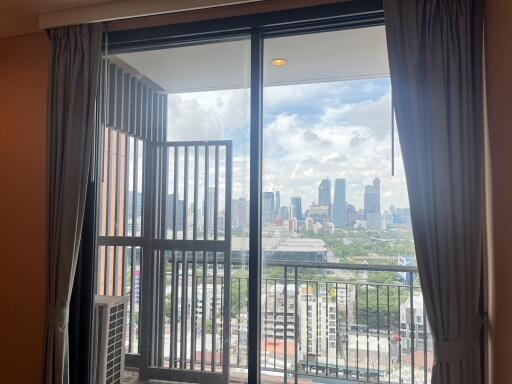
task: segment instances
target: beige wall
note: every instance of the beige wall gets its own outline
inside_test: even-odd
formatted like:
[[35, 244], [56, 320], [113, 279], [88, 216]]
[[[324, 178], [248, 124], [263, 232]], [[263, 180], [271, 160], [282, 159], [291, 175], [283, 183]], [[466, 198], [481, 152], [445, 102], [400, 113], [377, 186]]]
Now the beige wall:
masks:
[[486, 0], [486, 19], [485, 40], [486, 44], [487, 100], [492, 176], [493, 234], [492, 238], [494, 250], [490, 265], [490, 287], [491, 297], [489, 318], [490, 344], [490, 365], [494, 384], [512, 383], [511, 363], [512, 359], [512, 0]]
[[42, 383], [45, 305], [46, 291], [46, 218], [45, 212], [46, 196], [46, 110], [49, 44], [44, 33], [0, 39], [0, 253], [0, 381], [4, 383]]

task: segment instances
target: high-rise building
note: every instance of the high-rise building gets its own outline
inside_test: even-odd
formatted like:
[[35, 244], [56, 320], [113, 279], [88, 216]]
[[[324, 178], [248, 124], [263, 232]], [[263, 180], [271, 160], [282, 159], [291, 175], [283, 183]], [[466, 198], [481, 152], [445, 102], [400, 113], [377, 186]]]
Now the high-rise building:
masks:
[[296, 231], [298, 226], [297, 223], [297, 219], [294, 217], [292, 217], [289, 221], [289, 230], [290, 232], [294, 232]]
[[332, 202], [331, 197], [331, 180], [328, 178], [322, 180], [319, 186], [318, 195], [318, 205], [329, 206], [330, 206]]
[[370, 230], [376, 230], [381, 229], [382, 224], [381, 220], [380, 205], [380, 180], [377, 178], [375, 178], [372, 185], [365, 186], [364, 201], [364, 215], [367, 222], [367, 228]]
[[374, 187], [373, 185], [367, 185], [365, 186], [364, 197], [364, 206], [365, 218], [369, 213], [373, 213], [377, 212], [377, 201], [378, 197]]
[[377, 201], [377, 211], [380, 215], [381, 211], [380, 202], [380, 179], [377, 177], [375, 177], [373, 181], [373, 185], [376, 191], [378, 196]]
[[319, 223], [330, 222], [329, 217], [329, 207], [324, 205], [318, 206], [320, 205], [313, 205], [308, 208], [306, 215], [307, 217], [313, 219], [314, 221]]
[[319, 186], [318, 195], [318, 205], [321, 206], [326, 206], [328, 209], [328, 218], [331, 219], [332, 217], [332, 210], [331, 187], [331, 180], [328, 178], [322, 180]]
[[358, 218], [358, 213], [356, 207], [350, 204], [347, 204], [346, 215], [346, 226], [352, 228], [355, 226], [357, 218]]
[[303, 219], [302, 208], [302, 202], [301, 197], [297, 196], [295, 196], [291, 198], [291, 218], [295, 218], [297, 220], [301, 220]]
[[133, 197], [134, 193], [128, 194], [128, 201], [127, 218], [128, 222], [127, 233], [132, 233], [132, 230], [135, 236], [137, 236], [141, 233], [142, 217], [142, 192], [138, 192], [135, 199]]
[[333, 218], [334, 224], [336, 228], [342, 228], [346, 227], [347, 223], [347, 213], [346, 190], [346, 180], [342, 178], [340, 179], [335, 179], [334, 194], [334, 199]]
[[305, 361], [312, 356], [330, 356], [337, 356], [336, 347], [338, 346], [336, 341], [339, 336], [336, 323], [337, 315], [337, 305], [345, 306], [345, 297], [351, 297], [346, 291], [344, 287], [340, 287], [336, 295], [338, 303], [329, 295], [324, 292], [315, 292], [312, 287], [307, 288], [302, 288], [298, 302], [298, 310], [300, 320], [298, 324], [301, 346], [304, 346], [301, 351], [301, 358]]
[[280, 216], [281, 220], [289, 220], [290, 218], [290, 212], [289, 207], [285, 206], [282, 206], [280, 209]]
[[396, 224], [401, 224], [411, 226], [411, 218], [410, 209], [408, 208], [395, 208], [393, 214], [393, 223]]
[[280, 217], [280, 207], [281, 209], [280, 202], [280, 191], [275, 191], [275, 217]]
[[368, 214], [373, 213], [380, 213], [380, 190], [376, 188], [375, 184], [371, 185], [366, 185], [364, 195], [364, 204], [365, 218], [367, 218]]
[[263, 192], [262, 212], [262, 216], [263, 224], [272, 224], [274, 219], [275, 214], [274, 193], [275, 192]]
[[239, 198], [232, 201], [232, 226], [237, 229], [242, 230], [248, 226], [249, 222], [248, 218], [249, 216], [249, 209], [248, 202], [246, 198]]
[[[433, 341], [430, 326], [423, 307], [423, 296], [414, 294], [412, 298], [409, 296], [403, 304], [400, 304], [400, 342], [403, 356], [412, 352], [413, 350], [431, 352], [433, 351]], [[414, 328], [411, 326], [414, 321]]]
[[[175, 218], [174, 211], [174, 194], [168, 194], [166, 201], [166, 233], [168, 233], [174, 229], [174, 216]], [[184, 201], [178, 199], [176, 202], [176, 230], [179, 232], [183, 230], [184, 219], [184, 215], [186, 214], [184, 205]]]
[[211, 187], [210, 187], [208, 191], [208, 221], [209, 231], [213, 231], [215, 218], [214, 216], [215, 212], [215, 188]]

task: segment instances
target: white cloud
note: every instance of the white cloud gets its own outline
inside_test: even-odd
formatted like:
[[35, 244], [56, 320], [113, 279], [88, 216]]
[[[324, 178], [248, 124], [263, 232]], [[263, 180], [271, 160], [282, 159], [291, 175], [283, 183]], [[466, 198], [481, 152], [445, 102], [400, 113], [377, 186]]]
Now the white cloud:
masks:
[[[381, 180], [381, 207], [386, 208], [392, 204], [399, 206], [409, 206], [399, 145], [395, 142], [395, 176], [391, 177], [390, 102], [389, 86], [375, 85], [371, 80], [350, 83], [318, 84], [265, 88], [265, 112], [264, 143], [263, 186], [265, 190], [280, 190], [282, 204], [288, 204], [292, 195], [302, 196], [304, 208], [317, 199], [318, 184], [325, 177], [335, 178], [342, 177], [347, 179], [348, 201], [359, 208], [363, 206], [364, 185], [369, 184], [377, 175]], [[184, 94], [171, 96], [169, 104], [169, 125], [173, 140], [233, 139], [236, 147], [233, 168], [233, 197], [248, 197], [249, 193], [249, 98], [248, 90], [227, 91]]]
[[[269, 190], [274, 189], [281, 191], [282, 201], [286, 201], [293, 195], [301, 195], [306, 206], [317, 199], [317, 190], [321, 179], [343, 177], [348, 180], [348, 201], [360, 208], [363, 206], [363, 197], [364, 185], [370, 184], [374, 177], [379, 177], [382, 182], [382, 206], [387, 207], [392, 204], [399, 206], [408, 206], [408, 201], [399, 146], [395, 142], [395, 177], [391, 175], [390, 97], [389, 91], [374, 100], [364, 100], [359, 102], [326, 107], [316, 115], [312, 124], [310, 116], [283, 113], [276, 116], [264, 129], [264, 187]], [[293, 87], [288, 87], [287, 95], [293, 93]]]
[[377, 139], [384, 139], [390, 133], [391, 109], [391, 99], [390, 88], [386, 93], [376, 100], [365, 100], [359, 103], [347, 104], [337, 107], [328, 107], [322, 117], [322, 122], [327, 125], [353, 125], [368, 128]]
[[217, 140], [231, 136], [233, 130], [244, 128], [248, 129], [249, 115], [249, 91], [245, 88], [235, 90], [179, 94], [172, 94], [168, 96], [168, 140]]
[[276, 110], [286, 110], [286, 108], [296, 106], [305, 103], [310, 104], [318, 100], [336, 100], [344, 97], [351, 89], [348, 85], [341, 83], [327, 83], [321, 83], [305, 84], [290, 86], [283, 86], [265, 87], [263, 92], [265, 112]]

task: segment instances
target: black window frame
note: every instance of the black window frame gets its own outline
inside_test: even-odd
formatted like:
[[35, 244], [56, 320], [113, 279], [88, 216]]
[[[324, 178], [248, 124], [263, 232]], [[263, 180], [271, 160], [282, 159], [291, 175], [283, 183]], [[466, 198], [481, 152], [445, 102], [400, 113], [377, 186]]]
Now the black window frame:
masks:
[[202, 44], [250, 37], [251, 50], [250, 117], [250, 187], [249, 242], [248, 359], [248, 384], [260, 384], [260, 357], [261, 319], [260, 315], [262, 264], [261, 250], [262, 160], [263, 48], [265, 39], [269, 38], [384, 25], [383, 0], [348, 0], [330, 4], [250, 15], [129, 30], [108, 32], [108, 45], [102, 48], [110, 54], [116, 54]]

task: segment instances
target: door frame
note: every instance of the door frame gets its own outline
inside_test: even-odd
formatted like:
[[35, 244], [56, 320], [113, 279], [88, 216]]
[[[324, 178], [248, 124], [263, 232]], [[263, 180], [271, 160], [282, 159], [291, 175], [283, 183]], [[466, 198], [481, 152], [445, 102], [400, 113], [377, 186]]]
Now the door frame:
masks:
[[[108, 32], [108, 45], [103, 47], [104, 51], [113, 54], [204, 44], [246, 38], [250, 38], [251, 44], [250, 135], [250, 206], [249, 224], [250, 228], [249, 241], [248, 354], [248, 384], [260, 384], [260, 350], [261, 320], [260, 315], [262, 262], [261, 257], [262, 161], [263, 53], [264, 41], [269, 38], [384, 25], [383, 0], [348, 0], [332, 4], [252, 15], [171, 25], [120, 31]], [[149, 164], [154, 160], [147, 158], [144, 184], [153, 177]], [[143, 366], [145, 362], [142, 356], [127, 356], [130, 360]], [[143, 222], [151, 226], [151, 220], [145, 208]], [[152, 297], [143, 288], [141, 296], [142, 300], [147, 300]], [[146, 350], [148, 340], [141, 340], [141, 350]], [[145, 203], [152, 204], [149, 195]], [[143, 281], [149, 278], [143, 271]]]

